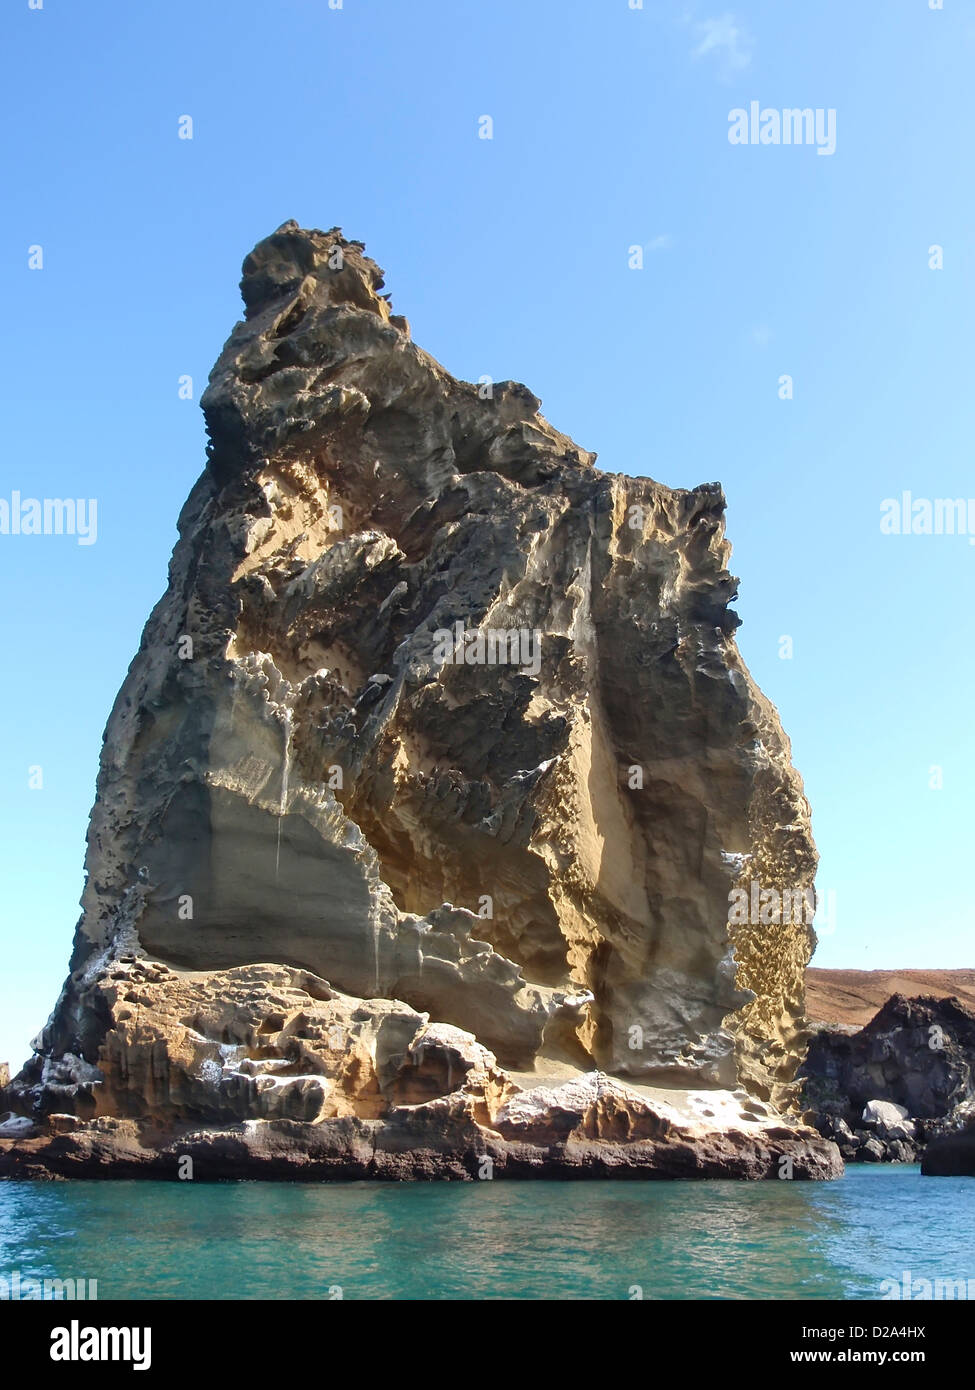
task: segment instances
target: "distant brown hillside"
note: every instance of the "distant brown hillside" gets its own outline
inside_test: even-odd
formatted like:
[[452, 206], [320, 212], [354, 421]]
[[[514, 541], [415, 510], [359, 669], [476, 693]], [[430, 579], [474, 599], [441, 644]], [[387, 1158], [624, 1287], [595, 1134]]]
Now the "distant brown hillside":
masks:
[[975, 969], [943, 970], [904, 969], [898, 970], [835, 970], [811, 968], [806, 971], [807, 1015], [810, 1021], [839, 1023], [863, 1026], [893, 993], [910, 996], [933, 995], [939, 998], [953, 995], [969, 1007], [975, 1009]]

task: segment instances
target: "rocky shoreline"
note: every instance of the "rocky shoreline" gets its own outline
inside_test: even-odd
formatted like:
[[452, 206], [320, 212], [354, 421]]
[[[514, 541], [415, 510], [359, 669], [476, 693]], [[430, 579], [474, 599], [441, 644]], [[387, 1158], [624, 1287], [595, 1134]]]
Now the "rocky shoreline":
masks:
[[[125, 1120], [84, 1123], [69, 1133], [55, 1133], [15, 1142], [0, 1141], [0, 1179], [100, 1178], [213, 1181], [235, 1179], [286, 1181], [468, 1181], [502, 1179], [777, 1179], [787, 1174], [794, 1179], [826, 1180], [841, 1176], [842, 1164], [835, 1147], [800, 1127], [777, 1126], [751, 1136], [740, 1132], [673, 1135], [661, 1140], [572, 1138], [554, 1143], [506, 1140], [459, 1119], [455, 1125], [440, 1115], [389, 1122], [350, 1120], [329, 1122], [312, 1130], [293, 1122], [252, 1122], [222, 1130], [189, 1130], [165, 1137]], [[434, 1133], [422, 1133], [432, 1122]]]
[[975, 1120], [975, 1013], [956, 998], [914, 997], [893, 994], [863, 1028], [835, 1023], [814, 1028], [800, 1073], [809, 1120], [823, 1136], [835, 1142], [846, 1162], [922, 1162], [923, 1172], [935, 1172], [939, 1154], [952, 1153], [960, 1165], [971, 1144], [964, 1132]]
[[659, 1089], [550, 1063], [549, 1075], [511, 1074], [471, 1033], [430, 1020], [401, 1001], [352, 999], [307, 972], [272, 966], [239, 967], [225, 972], [181, 972], [141, 953], [105, 964], [91, 987], [116, 1021], [86, 1079], [78, 1080], [78, 1059], [62, 1070], [37, 1066], [34, 1085], [26, 1068], [12, 1094], [20, 1112], [0, 1118], [0, 1178], [102, 1177], [213, 1180], [250, 1177], [287, 1180], [561, 1178], [832, 1178], [843, 1171], [837, 1148], [794, 1117], [784, 1118], [745, 1091]]

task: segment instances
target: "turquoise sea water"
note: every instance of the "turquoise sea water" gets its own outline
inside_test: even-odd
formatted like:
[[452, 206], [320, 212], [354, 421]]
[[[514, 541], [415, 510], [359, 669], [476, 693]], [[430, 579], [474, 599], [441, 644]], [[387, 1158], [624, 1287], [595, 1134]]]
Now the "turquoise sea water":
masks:
[[975, 1179], [923, 1179], [916, 1167], [854, 1167], [837, 1182], [506, 1182], [406, 1184], [319, 1184], [110, 1182], [0, 1183], [0, 1276], [18, 1269], [20, 1276], [98, 1279], [98, 1299], [292, 1299], [327, 1298], [338, 1287], [345, 1299], [410, 1298], [627, 1299], [636, 1284], [647, 1299], [880, 1298], [883, 1278], [975, 1278]]

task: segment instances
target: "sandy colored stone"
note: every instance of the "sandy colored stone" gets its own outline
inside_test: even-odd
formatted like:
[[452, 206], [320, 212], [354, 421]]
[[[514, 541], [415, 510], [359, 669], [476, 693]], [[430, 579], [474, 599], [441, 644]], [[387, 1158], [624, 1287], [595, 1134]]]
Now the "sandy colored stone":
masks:
[[[674, 1120], [641, 1097], [639, 1087], [746, 1089], [776, 1108], [789, 1109], [804, 1039], [803, 976], [814, 940], [809, 924], [728, 928], [729, 892], [741, 882], [801, 891], [812, 883], [816, 861], [806, 800], [775, 710], [753, 684], [735, 644], [736, 615], [720, 485], [675, 491], [649, 478], [601, 474], [592, 455], [550, 426], [526, 386], [459, 382], [413, 342], [361, 243], [287, 223], [246, 257], [241, 288], [246, 310], [219, 357], [202, 400], [210, 441], [206, 467], [183, 509], [166, 592], [153, 612], [108, 723], [88, 838], [87, 881], [68, 982], [13, 1091], [24, 1114], [78, 1116], [83, 1129], [36, 1141], [81, 1155], [90, 1125], [131, 1122], [141, 1134], [214, 1129], [228, 1164], [264, 1164], [250, 1138], [225, 1138], [233, 1126], [280, 1126], [268, 1153], [319, 1146], [327, 1167], [373, 1172], [449, 1164], [492, 1143], [502, 1167], [562, 1165], [668, 1170]], [[678, 1131], [712, 1171], [764, 1177], [774, 1146], [754, 1138], [748, 1115]], [[443, 662], [442, 633], [494, 633], [481, 656], [525, 634], [519, 660]], [[804, 1127], [782, 1131], [797, 1153], [811, 1145], [810, 1176], [828, 1176], [836, 1151]], [[550, 1098], [518, 1139], [538, 1087]]]

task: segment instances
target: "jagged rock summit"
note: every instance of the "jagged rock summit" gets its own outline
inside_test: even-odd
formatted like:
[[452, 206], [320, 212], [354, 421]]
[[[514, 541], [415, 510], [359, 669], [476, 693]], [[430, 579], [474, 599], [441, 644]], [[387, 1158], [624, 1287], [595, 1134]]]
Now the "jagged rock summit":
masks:
[[287, 222], [245, 258], [241, 287], [246, 313], [222, 351], [202, 400], [209, 440], [207, 465], [182, 511], [167, 592], [154, 610], [108, 723], [88, 841], [87, 880], [68, 981], [29, 1063], [7, 1090], [5, 1105], [34, 1128], [0, 1141], [0, 1173], [173, 1173], [180, 1156], [194, 1156], [197, 1176], [472, 1176], [553, 1173], [778, 1176], [784, 1161], [797, 1176], [835, 1176], [839, 1152], [789, 1114], [803, 1041], [803, 973], [813, 944], [809, 923], [729, 926], [729, 892], [739, 883], [797, 891], [811, 886], [816, 860], [804, 795], [775, 711], [753, 684], [737, 651], [721, 487], [673, 490], [649, 479], [607, 474], [539, 414], [540, 401], [516, 382], [461, 383], [412, 342], [361, 243]]

